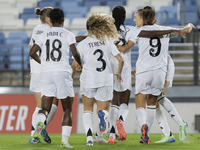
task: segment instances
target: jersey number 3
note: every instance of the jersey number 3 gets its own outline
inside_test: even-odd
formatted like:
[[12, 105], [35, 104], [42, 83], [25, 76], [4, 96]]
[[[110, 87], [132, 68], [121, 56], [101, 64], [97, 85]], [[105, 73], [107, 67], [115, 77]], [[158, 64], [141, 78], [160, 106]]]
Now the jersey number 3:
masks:
[[[60, 61], [61, 57], [62, 57], [62, 53], [60, 49], [62, 46], [62, 44], [60, 40], [56, 39], [53, 41], [52, 46], [53, 49], [52, 49], [50, 53], [50, 41], [51, 40], [47, 39], [46, 44], [46, 57], [47, 55], [46, 60], [47, 61], [51, 60], [50, 59], [51, 56], [52, 61], [56, 61], [56, 62]], [[54, 52], [57, 51], [58, 55], [57, 59], [56, 57], [55, 59]], [[57, 41], [58, 45], [57, 48], [55, 45]]]
[[100, 72], [104, 71], [106, 67], [106, 62], [103, 58], [102, 60], [104, 54], [102, 50], [98, 49], [94, 51], [93, 55], [97, 54], [95, 53], [100, 53], [100, 55], [98, 59], [97, 60], [102, 62], [102, 67], [100, 68], [96, 68], [97, 71]]
[[[153, 57], [157, 57], [160, 53], [161, 49], [161, 43], [159, 38], [157, 37], [153, 37], [155, 38], [150, 38], [150, 41], [149, 42], [151, 47], [154, 47], [149, 50], [149, 54]], [[157, 44], [153, 45], [152, 41], [153, 43], [153, 40], [157, 40]], [[157, 48], [157, 50], [155, 53], [155, 49], [153, 48]]]

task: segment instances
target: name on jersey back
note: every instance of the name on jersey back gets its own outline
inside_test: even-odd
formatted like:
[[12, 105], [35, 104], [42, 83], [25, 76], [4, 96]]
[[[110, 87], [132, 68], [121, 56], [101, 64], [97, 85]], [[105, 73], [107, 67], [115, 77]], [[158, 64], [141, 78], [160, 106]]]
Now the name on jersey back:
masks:
[[96, 42], [88, 43], [89, 47], [92, 48], [90, 47], [98, 46], [105, 45], [105, 42], [103, 41], [100, 41]]
[[63, 32], [58, 33], [60, 32], [48, 32], [47, 35], [47, 37], [52, 36], [61, 36], [62, 37]]

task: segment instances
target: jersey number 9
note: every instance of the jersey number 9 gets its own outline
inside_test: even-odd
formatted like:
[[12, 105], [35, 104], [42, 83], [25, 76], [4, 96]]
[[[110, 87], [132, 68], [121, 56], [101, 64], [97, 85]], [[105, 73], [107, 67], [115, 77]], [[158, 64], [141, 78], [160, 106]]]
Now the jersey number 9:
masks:
[[[161, 43], [159, 38], [157, 37], [153, 37], [155, 38], [150, 38], [150, 41], [149, 42], [151, 47], [154, 47], [149, 50], [149, 54], [153, 57], [157, 57], [160, 53], [161, 49]], [[157, 44], [155, 45], [153, 45], [152, 41], [153, 43], [153, 40], [157, 40]], [[154, 48], [157, 48], [157, 52], [156, 53]]]

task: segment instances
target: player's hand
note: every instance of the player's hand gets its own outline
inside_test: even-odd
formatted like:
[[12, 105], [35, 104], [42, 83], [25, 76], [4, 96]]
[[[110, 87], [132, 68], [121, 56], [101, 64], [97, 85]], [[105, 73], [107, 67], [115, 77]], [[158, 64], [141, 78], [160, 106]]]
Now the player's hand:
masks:
[[82, 69], [83, 68], [79, 65], [77, 65], [76, 70], [77, 71], [81, 71]]
[[185, 33], [180, 30], [175, 30], [172, 32], [179, 35], [183, 38], [185, 38]]
[[117, 76], [117, 79], [119, 83], [123, 82], [122, 77], [121, 79], [121, 75], [122, 74], [116, 73], [113, 74]]
[[131, 73], [134, 77], [136, 74], [136, 70], [131, 69]]
[[186, 26], [190, 27], [189, 30], [189, 32], [191, 32], [193, 28], [194, 29], [196, 30], [196, 27], [191, 23], [187, 24]]

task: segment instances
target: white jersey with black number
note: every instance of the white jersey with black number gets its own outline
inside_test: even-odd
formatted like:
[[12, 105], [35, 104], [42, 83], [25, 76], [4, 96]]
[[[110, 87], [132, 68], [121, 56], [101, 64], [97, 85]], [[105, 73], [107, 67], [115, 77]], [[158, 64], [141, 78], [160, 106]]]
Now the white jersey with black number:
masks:
[[[115, 42], [115, 44], [122, 45], [128, 44], [127, 43], [128, 41], [132, 41], [132, 42], [136, 43], [137, 39], [138, 41], [138, 36], [141, 30], [139, 30], [141, 29], [134, 26], [125, 26], [121, 25], [120, 27], [120, 31], [118, 31], [118, 32], [121, 36], [119, 40], [120, 41]], [[120, 52], [120, 53], [124, 60], [124, 64], [123, 68], [130, 68], [131, 70], [131, 49], [130, 49], [125, 52]], [[111, 57], [111, 61], [113, 65], [117, 65], [118, 63], [117, 59], [113, 57]]]
[[108, 40], [104, 41], [100, 41], [98, 40], [94, 37], [87, 37], [87, 38], [80, 42], [77, 47], [78, 51], [79, 51], [84, 63], [82, 71], [80, 78], [81, 84], [86, 88], [96, 88], [106, 86], [113, 86], [113, 75], [110, 60], [111, 55], [115, 56], [120, 53], [119, 52], [114, 44], [112, 43]]
[[[168, 55], [169, 39], [170, 34], [167, 34], [161, 37], [149, 38], [140, 38], [138, 39], [139, 55], [138, 59], [136, 63], [136, 74], [148, 71], [155, 70], [160, 68], [167, 72], [167, 59]], [[141, 27], [141, 30], [168, 30], [172, 29], [171, 27], [167, 27], [161, 26], [155, 24], [150, 26], [145, 26]]]
[[69, 64], [69, 46], [76, 43], [75, 35], [71, 32], [61, 27], [51, 27], [41, 36], [41, 40], [36, 40], [35, 43], [40, 46], [40, 47], [42, 51], [41, 56], [41, 60], [42, 72], [53, 71], [66, 71], [70, 73], [72, 72], [71, 66]]
[[[38, 39], [44, 32], [50, 28], [51, 27], [47, 24], [39, 24], [41, 25], [37, 25], [33, 30], [31, 38], [29, 45], [32, 47], [35, 43], [36, 39], [37, 41]], [[30, 67], [31, 73], [41, 73], [41, 64], [40, 64], [30, 57]], [[41, 55], [41, 51], [40, 49], [37, 53], [40, 58]]]

